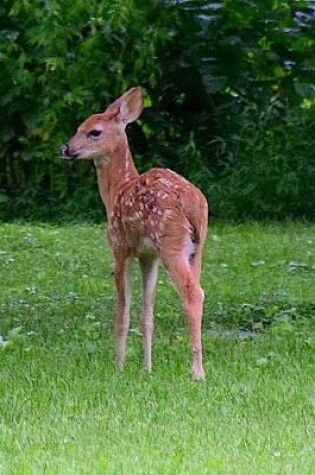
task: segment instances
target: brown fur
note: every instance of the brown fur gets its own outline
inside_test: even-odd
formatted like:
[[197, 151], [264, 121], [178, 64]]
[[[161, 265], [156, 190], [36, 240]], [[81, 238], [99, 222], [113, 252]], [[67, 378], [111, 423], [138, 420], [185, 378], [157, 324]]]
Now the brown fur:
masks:
[[151, 344], [153, 328], [153, 308], [158, 260], [163, 263], [182, 299], [184, 308], [187, 314], [191, 333], [193, 354], [192, 369], [193, 378], [202, 378], [204, 374], [202, 363], [201, 328], [203, 292], [200, 286], [200, 277], [203, 247], [207, 232], [208, 207], [206, 199], [200, 190], [183, 177], [168, 169], [154, 168], [140, 175], [134, 165], [125, 132], [126, 125], [137, 119], [143, 109], [143, 100], [141, 92], [138, 88], [133, 88], [118, 99], [102, 114], [93, 115], [80, 125], [75, 135], [62, 150], [64, 158], [94, 159], [97, 175], [100, 194], [107, 210], [108, 224], [108, 238], [115, 260], [115, 279], [118, 298], [116, 327], [117, 333], [117, 364], [122, 369], [124, 362], [126, 341], [129, 325], [129, 313], [131, 300], [129, 262], [132, 257], [138, 257], [143, 279], [143, 302], [141, 316], [141, 323], [144, 335], [145, 367], [151, 371]]

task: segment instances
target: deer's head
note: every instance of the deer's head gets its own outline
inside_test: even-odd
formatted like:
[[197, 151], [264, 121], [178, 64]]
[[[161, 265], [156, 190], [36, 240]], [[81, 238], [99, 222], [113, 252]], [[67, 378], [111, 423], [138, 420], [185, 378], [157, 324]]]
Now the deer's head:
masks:
[[110, 160], [111, 155], [115, 151], [123, 137], [125, 137], [125, 129], [128, 123], [135, 121], [141, 114], [143, 107], [143, 96], [140, 88], [131, 88], [120, 97], [106, 109], [104, 113], [99, 114], [95, 114], [89, 117], [79, 126], [75, 135], [64, 145], [59, 149], [59, 153], [62, 158], [67, 160], [80, 159], [96, 159], [106, 158]]

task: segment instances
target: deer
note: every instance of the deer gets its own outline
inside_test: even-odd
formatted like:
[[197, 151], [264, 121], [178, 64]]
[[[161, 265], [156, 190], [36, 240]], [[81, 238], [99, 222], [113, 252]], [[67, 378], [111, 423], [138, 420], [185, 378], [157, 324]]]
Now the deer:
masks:
[[208, 203], [202, 192], [184, 177], [166, 168], [153, 168], [141, 174], [137, 170], [133, 160], [126, 133], [126, 126], [139, 118], [144, 106], [144, 100], [141, 88], [133, 87], [108, 106], [105, 112], [91, 115], [78, 128], [74, 136], [59, 149], [60, 157], [66, 160], [94, 160], [100, 197], [106, 209], [107, 221], [107, 237], [114, 259], [114, 273], [117, 296], [116, 323], [116, 362], [119, 370], [124, 369], [126, 342], [130, 324], [131, 288], [131, 262], [137, 258], [140, 267], [142, 284], [142, 305], [140, 323], [144, 346], [144, 366], [147, 371], [151, 372], [151, 359], [154, 318], [153, 311], [159, 264], [164, 265], [170, 279], [181, 298], [188, 321], [191, 338], [192, 352], [191, 374], [194, 380], [204, 379], [205, 374], [203, 369], [201, 332], [204, 292], [200, 285], [202, 254], [208, 228]]

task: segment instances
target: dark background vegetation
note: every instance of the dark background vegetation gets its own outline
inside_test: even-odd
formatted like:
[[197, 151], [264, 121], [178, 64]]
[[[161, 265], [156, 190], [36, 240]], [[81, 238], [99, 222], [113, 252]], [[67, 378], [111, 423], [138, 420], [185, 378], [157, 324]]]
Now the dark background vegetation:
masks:
[[92, 166], [85, 163], [65, 164], [58, 157], [56, 151], [73, 132], [78, 124], [91, 113], [104, 110], [107, 104], [131, 86], [142, 85], [146, 95], [146, 108], [140, 120], [128, 129], [135, 160], [142, 172], [153, 165], [167, 166], [187, 176], [201, 187], [212, 203], [217, 216], [245, 218], [315, 218], [315, 1], [229, 0], [213, 2], [202, 0], [88, 0], [2, 0], [0, 8], [0, 112], [0, 215], [1, 219], [22, 218], [55, 219], [62, 217], [100, 219], [103, 215]]

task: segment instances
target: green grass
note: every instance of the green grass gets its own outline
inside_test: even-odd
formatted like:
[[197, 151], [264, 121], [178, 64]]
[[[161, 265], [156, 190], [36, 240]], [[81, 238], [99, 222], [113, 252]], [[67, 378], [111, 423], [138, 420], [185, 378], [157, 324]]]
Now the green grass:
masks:
[[64, 226], [4, 224], [0, 226], [0, 407], [0, 475], [56, 474], [60, 475], [127, 474], [148, 475], [173, 474], [286, 474], [313, 474], [315, 465], [315, 334], [314, 274], [315, 270], [315, 225], [295, 224], [251, 224], [246, 225], [216, 225], [210, 232], [205, 252], [203, 282], [206, 295], [204, 314], [204, 355], [207, 378], [205, 382], [194, 383], [189, 377], [190, 348], [187, 330], [179, 301], [164, 272], [160, 272], [156, 312], [156, 327], [153, 357], [153, 375], [148, 375], [142, 369], [142, 347], [138, 327], [139, 299], [139, 275], [135, 272], [132, 329], [128, 343], [126, 371], [120, 375], [114, 368], [113, 316], [115, 302], [110, 252], [104, 242], [104, 229], [99, 226]]

